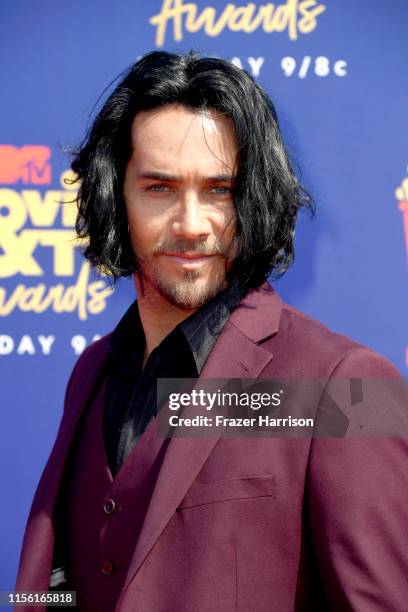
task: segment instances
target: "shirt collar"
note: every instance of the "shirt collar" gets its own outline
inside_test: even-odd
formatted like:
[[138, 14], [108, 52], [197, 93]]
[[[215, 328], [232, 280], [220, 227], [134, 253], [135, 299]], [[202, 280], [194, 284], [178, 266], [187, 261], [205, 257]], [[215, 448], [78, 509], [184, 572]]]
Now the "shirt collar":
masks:
[[[172, 335], [176, 339], [177, 334], [182, 333], [187, 341], [198, 372], [200, 373], [223, 327], [229, 318], [233, 310], [245, 295], [246, 291], [242, 286], [233, 283], [206, 303], [199, 309], [179, 324], [166, 336], [165, 341]], [[132, 374], [141, 368], [145, 344], [145, 338], [138, 307], [137, 300], [135, 300], [118, 323], [109, 340], [109, 349], [120, 370]]]
[[197, 370], [200, 373], [222, 329], [229, 318], [233, 310], [241, 300], [246, 292], [243, 287], [233, 284], [222, 291], [206, 303], [198, 310], [189, 317], [183, 321], [177, 326], [183, 333], [189, 345], [196, 364]]

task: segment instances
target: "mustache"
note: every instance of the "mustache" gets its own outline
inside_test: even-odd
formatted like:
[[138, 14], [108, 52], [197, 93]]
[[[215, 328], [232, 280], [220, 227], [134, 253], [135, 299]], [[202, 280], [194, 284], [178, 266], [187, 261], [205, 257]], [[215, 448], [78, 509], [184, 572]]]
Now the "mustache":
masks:
[[159, 255], [167, 253], [182, 253], [187, 252], [192, 254], [205, 256], [218, 255], [224, 256], [228, 254], [230, 246], [225, 247], [222, 243], [218, 242], [214, 244], [209, 244], [203, 241], [189, 240], [184, 239], [176, 242], [163, 242], [159, 243], [153, 248], [152, 253], [154, 255]]

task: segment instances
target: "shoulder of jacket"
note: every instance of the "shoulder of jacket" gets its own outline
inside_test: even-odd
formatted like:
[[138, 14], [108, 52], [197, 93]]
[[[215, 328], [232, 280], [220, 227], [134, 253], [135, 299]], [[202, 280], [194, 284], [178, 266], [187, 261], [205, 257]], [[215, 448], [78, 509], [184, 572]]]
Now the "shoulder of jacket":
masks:
[[306, 343], [313, 349], [318, 345], [328, 349], [335, 348], [341, 352], [359, 348], [366, 348], [360, 343], [344, 334], [332, 330], [328, 326], [307, 314], [284, 302], [282, 309], [280, 331], [289, 333], [299, 341]]
[[109, 350], [109, 341], [111, 336], [113, 332], [110, 332], [105, 335], [91, 343], [83, 352], [80, 356], [78, 361], [83, 361], [90, 362], [94, 359], [105, 355]]
[[393, 364], [387, 359], [372, 349], [343, 334], [336, 332], [309, 315], [284, 302], [282, 308], [280, 321], [279, 332], [272, 341], [271, 349], [275, 355], [283, 355], [289, 352], [293, 353], [294, 359], [297, 363], [302, 363], [302, 368], [306, 372], [313, 371], [323, 376], [340, 375], [353, 375], [366, 374], [390, 376], [398, 376], [398, 372]]
[[79, 357], [74, 367], [74, 371], [78, 374], [86, 368], [87, 373], [97, 367], [101, 360], [105, 358], [109, 351], [109, 340], [113, 332], [110, 332], [99, 339], [91, 343], [82, 353]]

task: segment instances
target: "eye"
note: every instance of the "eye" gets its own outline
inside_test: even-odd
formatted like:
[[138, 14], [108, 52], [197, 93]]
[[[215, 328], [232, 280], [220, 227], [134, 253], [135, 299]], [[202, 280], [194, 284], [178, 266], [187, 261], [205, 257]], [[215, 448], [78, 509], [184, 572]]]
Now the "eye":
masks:
[[162, 184], [155, 184], [150, 186], [145, 190], [149, 191], [156, 192], [164, 192], [171, 191], [171, 189], [168, 185]]
[[221, 186], [217, 186], [210, 189], [210, 192], [214, 193], [217, 195], [231, 195], [232, 193], [232, 188], [228, 187]]

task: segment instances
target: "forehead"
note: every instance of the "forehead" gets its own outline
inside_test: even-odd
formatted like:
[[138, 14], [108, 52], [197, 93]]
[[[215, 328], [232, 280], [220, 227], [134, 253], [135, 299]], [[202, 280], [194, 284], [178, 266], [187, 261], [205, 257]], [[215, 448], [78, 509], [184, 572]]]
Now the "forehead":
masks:
[[133, 164], [144, 170], [150, 170], [154, 169], [173, 173], [198, 173], [203, 174], [232, 172], [235, 166], [238, 150], [234, 127], [231, 119], [212, 109], [206, 110], [191, 110], [179, 105], [169, 105], [162, 108], [141, 112], [136, 115], [132, 125], [132, 155], [131, 160]]

